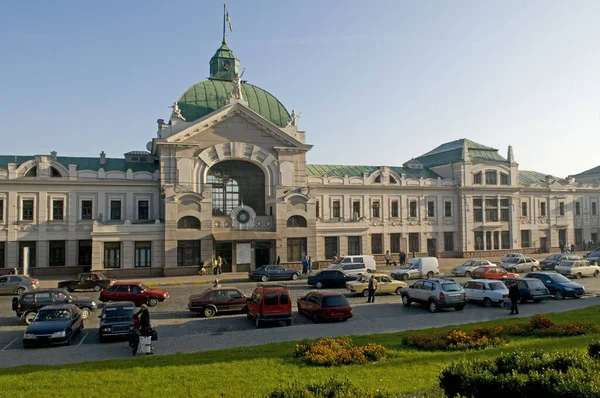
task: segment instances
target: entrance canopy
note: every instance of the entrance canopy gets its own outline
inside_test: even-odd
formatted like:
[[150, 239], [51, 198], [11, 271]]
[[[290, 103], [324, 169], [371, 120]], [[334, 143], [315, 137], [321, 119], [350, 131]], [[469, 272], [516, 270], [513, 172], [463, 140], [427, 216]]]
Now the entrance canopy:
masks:
[[251, 231], [214, 231], [213, 236], [216, 241], [234, 241], [241, 240], [245, 241], [256, 240], [277, 240], [277, 232]]

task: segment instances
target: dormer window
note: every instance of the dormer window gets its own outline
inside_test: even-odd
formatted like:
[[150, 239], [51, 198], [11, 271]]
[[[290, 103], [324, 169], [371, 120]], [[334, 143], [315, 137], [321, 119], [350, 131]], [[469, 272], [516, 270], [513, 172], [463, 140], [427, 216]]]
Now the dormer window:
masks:
[[486, 171], [486, 185], [497, 185], [497, 172], [495, 171]]
[[392, 176], [390, 176], [390, 183], [395, 184], [397, 184], [397, 180]]
[[482, 184], [482, 173], [480, 172], [473, 174], [473, 184]]
[[509, 185], [509, 176], [507, 174], [503, 173], [500, 174], [501, 178], [501, 185]]
[[377, 176], [374, 180], [374, 183], [381, 183], [381, 175]]
[[50, 176], [53, 177], [62, 177], [62, 175], [55, 167], [51, 167], [50, 172]]
[[25, 175], [25, 177], [36, 177], [37, 175], [37, 166], [35, 166], [30, 169], [29, 169]]

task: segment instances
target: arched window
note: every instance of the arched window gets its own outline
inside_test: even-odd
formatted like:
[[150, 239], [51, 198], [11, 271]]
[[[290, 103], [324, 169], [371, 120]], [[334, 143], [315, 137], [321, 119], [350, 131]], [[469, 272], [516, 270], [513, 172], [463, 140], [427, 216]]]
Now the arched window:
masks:
[[177, 224], [177, 228], [180, 229], [200, 229], [201, 227], [200, 221], [196, 217], [192, 216], [186, 216], [179, 219]]
[[395, 184], [397, 183], [396, 179], [392, 176], [390, 176], [390, 183]]
[[379, 175], [374, 179], [374, 183], [381, 183], [381, 175]]
[[288, 227], [307, 227], [307, 222], [305, 218], [301, 216], [293, 216], [289, 218], [288, 217], [287, 226]]
[[50, 172], [51, 177], [62, 177], [62, 175], [59, 170], [54, 167], [51, 167], [51, 174]]
[[245, 205], [253, 209], [257, 215], [265, 215], [265, 179], [264, 172], [257, 166], [248, 162], [237, 160], [230, 160], [216, 164], [209, 169], [207, 176], [207, 183], [212, 185], [212, 211], [213, 215], [229, 215], [233, 209], [241, 205]]
[[27, 177], [36, 177], [37, 175], [37, 166], [35, 166], [30, 169], [29, 169], [25, 175]]

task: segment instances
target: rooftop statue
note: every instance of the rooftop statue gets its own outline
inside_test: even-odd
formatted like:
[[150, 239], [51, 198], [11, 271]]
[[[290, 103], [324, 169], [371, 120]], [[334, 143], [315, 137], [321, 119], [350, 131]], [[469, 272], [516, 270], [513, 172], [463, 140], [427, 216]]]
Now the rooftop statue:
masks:
[[243, 100], [242, 89], [242, 83], [241, 78], [242, 78], [244, 74], [246, 69], [244, 68], [241, 75], [237, 73], [235, 73], [233, 80], [233, 88], [231, 93], [231, 97], [238, 100]]
[[301, 114], [296, 113], [295, 110], [292, 110], [292, 111], [289, 122], [288, 123], [286, 126], [287, 127], [293, 126], [297, 126], [298, 118], [299, 118]]
[[176, 117], [184, 121], [186, 121], [186, 120], [182, 115], [179, 107], [177, 102], [173, 102], [175, 103], [171, 106], [168, 107], [173, 109], [173, 113], [175, 116]]

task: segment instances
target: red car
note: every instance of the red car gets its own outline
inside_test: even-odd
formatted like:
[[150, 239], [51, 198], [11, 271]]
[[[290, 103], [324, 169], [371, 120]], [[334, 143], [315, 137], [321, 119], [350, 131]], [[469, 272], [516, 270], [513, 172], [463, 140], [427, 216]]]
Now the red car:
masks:
[[242, 292], [235, 288], [210, 288], [199, 294], [189, 296], [188, 309], [193, 312], [197, 312], [203, 314], [206, 318], [211, 317], [218, 313], [225, 312], [247, 312], [247, 298]]
[[497, 266], [482, 266], [484, 267], [479, 267], [472, 271], [472, 279], [501, 279], [509, 277], [519, 277], [519, 275], [514, 273], [507, 272], [503, 267]]
[[337, 292], [317, 291], [311, 292], [297, 300], [298, 312], [306, 315], [312, 318], [315, 323], [322, 321], [334, 321], [332, 320], [346, 321], [352, 317], [352, 309], [348, 301], [344, 295]]
[[101, 291], [99, 300], [103, 302], [108, 302], [129, 301], [134, 302], [136, 306], [146, 304], [151, 307], [156, 306], [159, 302], [163, 302], [169, 296], [166, 290], [151, 288], [140, 282], [118, 282]]

